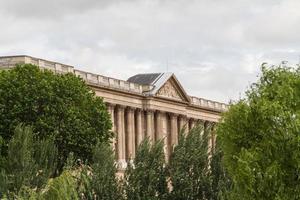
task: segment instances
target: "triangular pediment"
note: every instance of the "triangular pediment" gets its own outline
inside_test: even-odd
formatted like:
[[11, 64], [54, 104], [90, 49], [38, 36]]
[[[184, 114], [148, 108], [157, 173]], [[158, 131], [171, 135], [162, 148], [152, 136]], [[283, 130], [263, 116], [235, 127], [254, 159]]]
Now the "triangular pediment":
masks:
[[175, 100], [180, 101], [188, 102], [190, 101], [189, 97], [184, 90], [174, 75], [173, 75], [157, 90], [156, 95], [156, 96], [166, 98]]

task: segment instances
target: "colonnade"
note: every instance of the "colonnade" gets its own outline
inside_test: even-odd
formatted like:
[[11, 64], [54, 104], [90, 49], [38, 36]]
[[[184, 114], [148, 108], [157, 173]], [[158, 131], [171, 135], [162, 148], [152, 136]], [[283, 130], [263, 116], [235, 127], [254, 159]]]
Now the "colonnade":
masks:
[[[180, 131], [187, 132], [200, 122], [203, 126], [207, 126], [210, 122], [192, 118], [189, 118], [185, 115], [181, 115], [174, 113], [166, 112], [158, 110], [143, 109], [123, 106], [124, 105], [107, 104], [109, 113], [110, 113], [113, 125], [111, 130], [115, 133], [115, 137], [113, 140], [113, 147], [115, 150], [119, 169], [125, 169], [127, 165], [127, 161], [135, 157], [136, 150], [139, 145], [147, 136], [151, 142], [158, 140], [162, 140], [164, 144], [164, 152], [167, 161], [174, 145], [178, 144], [178, 136]], [[210, 143], [212, 147], [214, 142], [212, 138]]]

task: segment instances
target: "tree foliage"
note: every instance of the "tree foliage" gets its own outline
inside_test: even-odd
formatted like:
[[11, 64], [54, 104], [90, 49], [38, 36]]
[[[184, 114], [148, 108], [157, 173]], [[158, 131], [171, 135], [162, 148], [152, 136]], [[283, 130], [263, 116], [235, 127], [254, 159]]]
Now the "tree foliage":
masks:
[[218, 128], [218, 135], [221, 139], [221, 143], [224, 153], [224, 159], [225, 165], [233, 180], [234, 185], [231, 194], [231, 199], [300, 199], [300, 137], [299, 133], [300, 127], [300, 68], [276, 67], [268, 67], [262, 66], [262, 75], [257, 83], [253, 84], [250, 89], [246, 92], [246, 97], [230, 107], [229, 111], [224, 115], [223, 119]]
[[83, 168], [80, 179], [81, 179], [81, 185], [80, 190], [81, 196], [85, 199], [95, 200], [93, 199], [101, 200], [119, 200], [123, 199], [122, 194], [121, 182], [117, 176], [117, 168], [115, 162], [115, 155], [110, 145], [103, 143], [98, 143], [95, 147], [93, 153], [93, 163], [90, 167], [88, 166], [83, 166]]
[[136, 200], [140, 200], [144, 199], [153, 200], [166, 199], [168, 196], [167, 177], [165, 165], [165, 158], [163, 150], [163, 145], [162, 141], [155, 142], [152, 146], [149, 140], [145, 139], [139, 146], [137, 150], [136, 156], [133, 163], [129, 163], [128, 167], [125, 173], [125, 185], [124, 187], [125, 191], [125, 195], [127, 199]]
[[186, 135], [183, 133], [181, 133], [179, 138], [178, 145], [175, 147], [170, 159], [170, 178], [172, 185], [172, 199], [184, 199], [188, 200], [199, 199], [208, 199], [211, 193], [210, 189], [209, 168], [208, 145], [208, 132], [203, 133], [203, 129], [200, 125], [196, 127]]
[[39, 199], [46, 200], [76, 200], [80, 199], [78, 193], [76, 189], [77, 187], [77, 183], [74, 174], [73, 176], [71, 171], [65, 170], [60, 176], [53, 179], [50, 179], [44, 191], [40, 195]]
[[170, 199], [179, 200], [183, 199], [190, 200], [214, 200], [221, 199], [223, 191], [226, 191], [225, 187], [230, 184], [221, 163], [222, 155], [220, 149], [211, 149], [208, 144], [211, 137], [211, 126], [205, 127], [198, 125], [187, 134], [181, 133], [179, 138], [178, 145], [176, 145], [170, 158], [169, 169], [170, 181], [172, 186], [172, 190], [170, 194]]
[[94, 149], [92, 169], [93, 169], [92, 186], [96, 197], [100, 200], [118, 200], [122, 199], [122, 195], [120, 185], [121, 184], [118, 178], [116, 177], [117, 169], [115, 162], [115, 154], [112, 149], [111, 146], [106, 145], [108, 144], [103, 144], [99, 143]]
[[15, 133], [8, 145], [8, 155], [6, 159], [5, 165], [0, 168], [1, 175], [0, 176], [0, 194], [6, 194], [9, 196], [22, 195], [31, 189], [39, 190], [45, 185], [49, 178], [53, 175], [56, 168], [56, 162], [57, 150], [52, 139], [45, 140], [41, 140], [33, 141], [33, 132], [31, 127], [27, 127], [20, 125], [15, 128]]
[[70, 152], [74, 152], [76, 157], [84, 159], [91, 159], [93, 146], [99, 141], [103, 142], [107, 142], [112, 135], [110, 131], [111, 127], [111, 122], [104, 103], [101, 98], [95, 96], [95, 93], [85, 84], [83, 80], [72, 74], [55, 74], [47, 70], [40, 70], [37, 66], [27, 64], [23, 65], [19, 65], [9, 71], [1, 70], [0, 75], [0, 136], [3, 140], [1, 155], [7, 155], [7, 146], [13, 135], [15, 127], [21, 123], [32, 127], [36, 137], [43, 138], [53, 137], [57, 146], [59, 154], [59, 165], [61, 166], [66, 159]]

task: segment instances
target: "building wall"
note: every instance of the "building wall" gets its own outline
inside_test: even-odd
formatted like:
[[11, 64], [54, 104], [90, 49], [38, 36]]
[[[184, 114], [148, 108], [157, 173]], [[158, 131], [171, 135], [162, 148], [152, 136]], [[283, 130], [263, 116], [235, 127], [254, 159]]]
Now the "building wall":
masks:
[[[115, 134], [112, 145], [115, 150], [119, 169], [121, 170], [126, 168], [126, 161], [134, 158], [137, 148], [141, 141], [147, 137], [153, 142], [157, 140], [163, 140], [164, 144], [164, 150], [167, 161], [173, 148], [178, 142], [178, 135], [181, 130], [187, 132], [197, 124], [206, 127], [210, 124], [215, 124], [220, 118], [220, 114], [228, 107], [224, 104], [196, 97], [187, 96], [175, 77], [171, 77], [169, 81], [165, 83], [168, 87], [163, 87], [154, 94], [149, 96], [149, 91], [154, 87], [150, 85], [142, 85], [77, 70], [72, 66], [28, 56], [8, 56], [6, 57], [0, 57], [0, 69], [7, 69], [13, 67], [19, 63], [29, 63], [37, 65], [44, 69], [52, 70], [56, 73], [73, 73], [83, 78], [86, 82], [95, 92], [97, 96], [102, 97], [107, 106], [109, 114], [110, 113], [113, 125], [112, 130]], [[213, 134], [209, 145], [213, 148], [215, 137]]]

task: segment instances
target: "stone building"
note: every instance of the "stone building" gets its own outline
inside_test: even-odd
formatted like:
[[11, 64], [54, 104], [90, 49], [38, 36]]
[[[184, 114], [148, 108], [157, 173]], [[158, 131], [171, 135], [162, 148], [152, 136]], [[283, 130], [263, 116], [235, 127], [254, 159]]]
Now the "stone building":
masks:
[[[37, 65], [42, 68], [48, 69], [58, 73], [73, 73], [85, 80], [88, 85], [94, 90], [97, 96], [103, 97], [104, 101], [107, 105], [113, 124], [113, 130], [116, 136], [113, 142], [119, 166], [123, 170], [126, 166], [126, 161], [134, 157], [137, 146], [144, 138], [148, 137], [153, 141], [161, 139], [164, 143], [164, 149], [167, 160], [173, 146], [177, 144], [179, 131], [183, 130], [187, 131], [192, 128], [197, 124], [201, 124], [206, 127], [209, 123], [216, 123], [220, 118], [220, 114], [228, 108], [225, 104], [188, 95], [173, 73], [165, 73], [139, 74], [131, 77], [126, 81], [82, 71], [76, 69], [72, 66], [33, 57], [21, 55], [22, 56], [12, 56], [0, 57], [0, 69], [9, 68], [13, 67], [18, 63], [29, 63]], [[214, 136], [211, 137], [210, 145], [214, 146]]]

